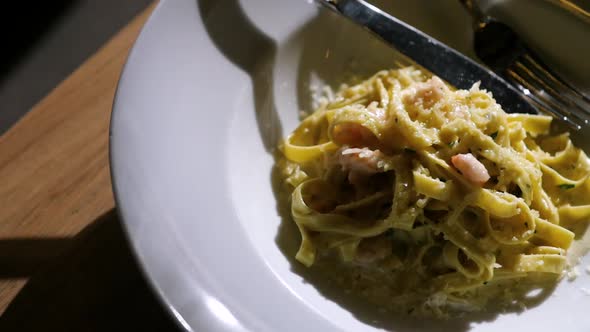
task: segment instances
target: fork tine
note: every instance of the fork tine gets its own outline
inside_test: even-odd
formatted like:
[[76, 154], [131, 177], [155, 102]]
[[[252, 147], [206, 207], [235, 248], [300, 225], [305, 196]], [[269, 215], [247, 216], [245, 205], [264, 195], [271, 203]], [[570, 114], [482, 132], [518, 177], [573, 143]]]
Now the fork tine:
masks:
[[535, 75], [530, 69], [526, 67], [520, 62], [515, 62], [511, 68], [515, 72], [528, 83], [527, 88], [536, 92], [537, 96], [546, 102], [550, 106], [559, 110], [570, 117], [575, 117], [580, 120], [584, 124], [588, 124], [590, 121], [590, 112], [572, 101], [567, 99], [563, 98], [563, 92], [561, 93], [552, 86]]
[[586, 102], [590, 104], [590, 97], [585, 93], [577, 89], [566, 80], [565, 80], [553, 71], [539, 59], [534, 56], [530, 53], [524, 53], [522, 57], [527, 64], [536, 71], [542, 73], [547, 76], [548, 80], [556, 84], [565, 90], [569, 90], [573, 94]]
[[[482, 18], [475, 15], [475, 19], [478, 23], [474, 32], [474, 49], [480, 59], [495, 71], [505, 78], [525, 95], [528, 101], [539, 110], [550, 114], [562, 120], [571, 127], [575, 129], [590, 125], [590, 95], [578, 90], [572, 85], [552, 71], [530, 51], [510, 27], [489, 17]], [[469, 2], [464, 1], [471, 13], [473, 15], [472, 9]]]
[[560, 99], [555, 98], [544, 90], [533, 83], [534, 81], [531, 77], [527, 75], [527, 71], [523, 71], [517, 69], [512, 71], [514, 78], [518, 79], [520, 85], [527, 89], [532, 94], [529, 98], [534, 99], [536, 103], [542, 104], [542, 108], [556, 115], [569, 122], [573, 122], [578, 126], [587, 126], [590, 122], [590, 118], [587, 114], [574, 110], [570, 107], [562, 103]]
[[509, 68], [518, 73], [520, 77], [532, 85], [538, 96], [551, 106], [560, 109], [560, 111], [569, 117], [575, 117], [585, 125], [590, 123], [590, 102], [586, 102], [587, 98], [565, 81], [561, 79], [543, 64], [540, 60], [536, 60], [532, 54], [524, 54], [520, 56]]
[[576, 89], [567, 82], [554, 73], [538, 59], [536, 59], [530, 54], [525, 53], [514, 65], [523, 67], [523, 69], [527, 70], [529, 76], [541, 85], [543, 90], [545, 90], [549, 93], [556, 99], [569, 106], [574, 107], [583, 112], [590, 115], [590, 99], [581, 92]]
[[584, 101], [576, 97], [567, 96], [571, 92], [566, 89], [560, 89], [550, 82], [548, 82], [546, 76], [536, 72], [525, 64], [519, 61], [518, 61], [513, 64], [514, 70], [520, 72], [522, 77], [526, 76], [530, 82], [532, 84], [544, 94], [547, 98], [551, 98], [553, 102], [563, 108], [568, 109], [577, 110], [587, 116], [590, 116], [590, 104], [584, 106]]
[[511, 82], [526, 96], [528, 100], [540, 110], [557, 118], [563, 121], [573, 129], [578, 130], [588, 123], [588, 120], [582, 119], [578, 114], [568, 111], [567, 108], [559, 107], [555, 107], [551, 100], [543, 98], [538, 88], [537, 88], [531, 84], [528, 79], [522, 77], [520, 73], [512, 69], [507, 69], [506, 73]]

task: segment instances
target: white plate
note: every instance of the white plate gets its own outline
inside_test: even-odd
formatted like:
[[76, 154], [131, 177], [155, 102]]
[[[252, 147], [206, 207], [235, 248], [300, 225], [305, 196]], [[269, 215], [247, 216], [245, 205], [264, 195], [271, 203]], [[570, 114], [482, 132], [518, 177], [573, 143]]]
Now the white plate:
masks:
[[[119, 209], [138, 257], [155, 290], [184, 327], [196, 331], [376, 331], [384, 328], [396, 331], [434, 330], [465, 331], [516, 331], [533, 328], [537, 331], [590, 331], [590, 320], [587, 314], [590, 297], [579, 288], [590, 287], [590, 277], [584, 273], [574, 282], [562, 282], [546, 300], [522, 313], [495, 314], [445, 322], [416, 321], [382, 315], [351, 300], [311, 277], [292, 259], [299, 239], [288, 222], [282, 226], [271, 184], [272, 157], [270, 151], [280, 137], [296, 127], [298, 110], [309, 107], [309, 85], [323, 82], [334, 84], [342, 80], [344, 69], [363, 74], [391, 66], [399, 56], [351, 24], [324, 12], [319, 15], [316, 7], [303, 0], [250, 0], [239, 3], [234, 0], [163, 0], [145, 27], [130, 56], [119, 85], [111, 127], [111, 159], [115, 192]], [[387, 8], [406, 21], [469, 54], [470, 35], [469, 20], [455, 0], [387, 1]], [[569, 52], [554, 53], [549, 52], [567, 70], [583, 68], [588, 73], [588, 61], [575, 63]], [[575, 18], [569, 17], [562, 29], [578, 24]]]

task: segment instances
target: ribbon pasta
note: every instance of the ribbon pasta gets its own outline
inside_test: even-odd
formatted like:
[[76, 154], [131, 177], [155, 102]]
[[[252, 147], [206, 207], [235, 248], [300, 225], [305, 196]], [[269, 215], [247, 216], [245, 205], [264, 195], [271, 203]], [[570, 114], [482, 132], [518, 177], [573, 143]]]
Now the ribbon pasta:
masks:
[[[326, 103], [305, 119], [295, 131], [284, 140], [280, 147], [282, 155], [277, 164], [290, 195], [291, 214], [300, 231], [302, 240], [296, 259], [309, 268], [326, 257], [337, 257], [343, 265], [364, 271], [385, 271], [397, 296], [407, 302], [421, 297], [422, 307], [438, 313], [448, 304], [475, 305], [496, 294], [485, 290], [488, 283], [519, 279], [538, 274], [560, 276], [567, 267], [566, 253], [575, 236], [568, 226], [586, 222], [590, 217], [590, 164], [584, 152], [573, 145], [567, 133], [555, 136], [550, 136], [551, 117], [526, 114], [506, 114], [489, 93], [475, 85], [469, 90], [456, 90], [412, 66], [403, 69], [383, 71], [356, 85], [342, 87], [331, 101]], [[438, 299], [445, 297], [444, 306]]]

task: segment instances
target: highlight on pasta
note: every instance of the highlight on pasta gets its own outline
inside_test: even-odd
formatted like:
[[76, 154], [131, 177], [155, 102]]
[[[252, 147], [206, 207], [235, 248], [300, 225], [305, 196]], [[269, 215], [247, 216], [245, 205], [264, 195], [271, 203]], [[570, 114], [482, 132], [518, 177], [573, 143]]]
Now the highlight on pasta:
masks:
[[282, 189], [290, 204], [292, 218], [301, 233], [301, 244], [296, 256], [297, 261], [308, 267], [325, 264], [340, 269], [336, 276], [342, 287], [363, 293], [396, 311], [443, 316], [450, 311], [481, 310], [492, 299], [511, 298], [505, 294], [517, 283], [533, 284], [548, 279], [554, 282], [569, 268], [566, 253], [576, 235], [570, 230], [590, 218], [590, 164], [585, 153], [573, 145], [567, 132], [555, 136], [550, 133], [551, 118], [543, 115], [506, 114], [489, 93], [475, 85], [469, 90], [457, 90], [414, 67], [382, 71], [355, 85], [343, 85], [330, 100], [323, 101], [280, 145], [281, 155], [276, 164], [283, 181]]

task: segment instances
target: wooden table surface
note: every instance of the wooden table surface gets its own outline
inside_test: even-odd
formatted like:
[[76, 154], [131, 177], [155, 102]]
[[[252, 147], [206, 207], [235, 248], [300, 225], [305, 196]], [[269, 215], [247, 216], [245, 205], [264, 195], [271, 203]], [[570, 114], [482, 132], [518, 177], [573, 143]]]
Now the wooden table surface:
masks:
[[111, 187], [108, 159], [108, 129], [112, 103], [118, 79], [129, 50], [154, 6], [150, 6], [30, 111], [27, 115], [0, 138], [0, 331], [177, 331], [176, 325], [156, 299], [140, 272], [122, 231], [122, 227], [116, 213]]

